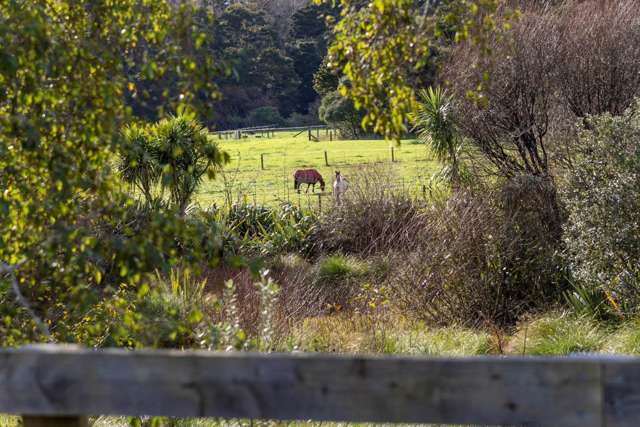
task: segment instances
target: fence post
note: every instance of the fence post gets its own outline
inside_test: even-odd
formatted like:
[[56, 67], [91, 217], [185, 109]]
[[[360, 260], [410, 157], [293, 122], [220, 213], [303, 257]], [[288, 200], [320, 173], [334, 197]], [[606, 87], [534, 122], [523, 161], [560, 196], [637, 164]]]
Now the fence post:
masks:
[[265, 169], [264, 164], [264, 154], [262, 154], [260, 155], [261, 163], [261, 169], [263, 170]]
[[391, 158], [392, 162], [395, 162], [394, 148], [392, 145], [391, 150]]
[[328, 157], [327, 151], [325, 149], [324, 153], [325, 165], [328, 166], [329, 166]]
[[88, 427], [88, 417], [84, 416], [54, 417], [56, 416], [23, 416], [23, 423], [24, 427]]

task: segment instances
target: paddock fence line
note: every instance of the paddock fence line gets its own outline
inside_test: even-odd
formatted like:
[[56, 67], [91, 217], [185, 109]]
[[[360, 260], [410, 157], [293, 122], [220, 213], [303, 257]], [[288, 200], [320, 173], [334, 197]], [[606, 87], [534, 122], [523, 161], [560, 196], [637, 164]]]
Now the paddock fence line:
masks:
[[331, 140], [339, 138], [336, 130], [326, 125], [313, 125], [289, 127], [280, 127], [269, 125], [267, 126], [261, 126], [235, 129], [229, 130], [214, 131], [211, 133], [221, 139], [233, 139], [237, 140], [251, 136], [262, 138], [269, 138], [274, 137], [276, 133], [296, 133], [292, 136], [297, 137], [306, 133], [308, 141], [319, 141], [321, 138], [321, 131], [323, 131], [325, 139]]
[[22, 415], [26, 426], [86, 426], [88, 415], [103, 415], [242, 418], [247, 419], [399, 423], [422, 423], [543, 426], [547, 427], [636, 427], [640, 418], [640, 358], [603, 356], [587, 356], [544, 358], [522, 357], [423, 358], [419, 357], [334, 355], [314, 353], [296, 354], [225, 353], [201, 351], [150, 350], [131, 351], [120, 349], [94, 350], [71, 346], [39, 345], [0, 350], [0, 412]]
[[[282, 176], [278, 180], [267, 183], [254, 179], [248, 181], [231, 183], [225, 188], [222, 184], [214, 189], [199, 193], [214, 201], [200, 204], [201, 209], [207, 209], [213, 206], [219, 207], [236, 204], [250, 204], [256, 206], [274, 206], [282, 204], [292, 204], [298, 207], [316, 211], [326, 211], [332, 207], [334, 199], [331, 179], [326, 184], [325, 192], [321, 192], [318, 187], [308, 190], [304, 184], [298, 193], [293, 187], [293, 179], [287, 176], [293, 173]], [[409, 178], [402, 177], [386, 181], [385, 190], [389, 192], [401, 193], [418, 200], [428, 200], [431, 195], [431, 187], [432, 175], [420, 175]]]
[[[257, 152], [245, 157], [231, 151], [232, 159], [230, 165], [221, 175], [229, 177], [228, 181], [219, 178], [199, 193], [219, 205], [225, 200], [224, 194], [232, 192], [236, 203], [270, 204], [285, 203], [296, 203], [300, 206], [331, 206], [320, 199], [324, 196], [331, 196], [332, 172], [327, 175], [326, 168], [340, 169], [349, 179], [355, 169], [384, 164], [395, 167], [417, 167], [435, 160], [428, 152], [406, 151], [392, 147], [369, 149], [367, 154], [376, 156], [364, 162], [359, 156], [354, 157], [354, 152], [347, 149], [328, 149], [307, 153], [302, 163], [300, 157], [285, 151], [271, 151]], [[395, 191], [407, 191], [415, 196], [426, 197], [428, 188], [433, 177], [433, 173], [413, 173], [406, 177], [400, 176], [393, 177], [385, 183], [387, 189]], [[328, 190], [321, 196], [306, 192], [306, 186], [299, 195], [293, 188], [293, 174], [297, 169], [317, 168], [325, 175]], [[245, 175], [248, 173], [247, 164], [256, 164], [251, 171], [255, 175], [249, 179], [236, 177], [241, 173]], [[266, 179], [262, 176], [263, 171], [277, 171], [277, 176], [271, 176]], [[233, 167], [241, 159], [246, 163]]]

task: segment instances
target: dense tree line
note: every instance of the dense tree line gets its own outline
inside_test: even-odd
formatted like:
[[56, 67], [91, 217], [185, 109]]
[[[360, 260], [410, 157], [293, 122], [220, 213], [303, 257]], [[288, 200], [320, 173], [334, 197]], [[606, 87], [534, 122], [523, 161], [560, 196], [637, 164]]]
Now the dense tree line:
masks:
[[[211, 111], [204, 119], [208, 126], [222, 129], [261, 125], [274, 125], [318, 123], [319, 94], [313, 88], [313, 78], [326, 54], [331, 32], [326, 22], [327, 17], [338, 17], [338, 9], [326, 4], [317, 5], [311, 2], [240, 2], [231, 4], [227, 2], [205, 1], [199, 5], [198, 26], [206, 37], [201, 41], [208, 55], [214, 59], [219, 68], [219, 74], [210, 78], [218, 86], [217, 102], [211, 104]], [[142, 83], [137, 98], [130, 97], [136, 115], [147, 120], [155, 120], [159, 118], [156, 106], [163, 104], [162, 99], [169, 92], [176, 92], [173, 79], [168, 75], [162, 82], [151, 83], [142, 69], [133, 69], [130, 74]], [[140, 57], [139, 63], [144, 63], [144, 58]]]

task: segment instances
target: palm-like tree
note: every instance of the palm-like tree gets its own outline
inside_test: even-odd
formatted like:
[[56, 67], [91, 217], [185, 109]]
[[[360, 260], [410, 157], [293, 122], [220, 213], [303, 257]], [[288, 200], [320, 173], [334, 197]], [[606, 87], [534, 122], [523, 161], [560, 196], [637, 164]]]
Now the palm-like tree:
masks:
[[454, 186], [459, 186], [461, 179], [461, 166], [459, 156], [463, 141], [454, 119], [453, 108], [453, 98], [440, 88], [429, 87], [418, 92], [418, 107], [411, 117], [419, 139], [429, 146], [439, 161], [445, 165], [443, 173]]
[[156, 152], [152, 138], [146, 128], [133, 124], [124, 128], [122, 132], [123, 143], [118, 164], [118, 170], [120, 175], [125, 182], [142, 192], [147, 202], [151, 203], [153, 199], [152, 189], [159, 179], [161, 171], [155, 158]]
[[207, 129], [199, 123], [194, 114], [186, 110], [179, 110], [177, 115], [162, 120], [153, 127], [153, 134], [155, 138], [156, 157], [161, 173], [160, 186], [168, 190], [171, 202], [183, 216], [193, 195], [205, 177], [213, 178], [216, 174], [229, 159], [229, 155], [220, 149], [209, 133]]

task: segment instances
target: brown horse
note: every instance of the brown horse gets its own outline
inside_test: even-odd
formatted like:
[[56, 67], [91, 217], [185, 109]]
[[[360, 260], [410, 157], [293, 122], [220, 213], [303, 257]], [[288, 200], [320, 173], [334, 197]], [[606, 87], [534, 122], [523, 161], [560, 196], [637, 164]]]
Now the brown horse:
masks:
[[320, 183], [320, 188], [323, 192], [325, 188], [325, 183], [322, 177], [318, 171], [314, 169], [297, 170], [294, 175], [294, 188], [300, 193], [300, 185], [304, 183], [307, 184], [306, 192], [308, 192], [309, 187], [312, 186], [312, 192], [315, 192], [315, 183]]

